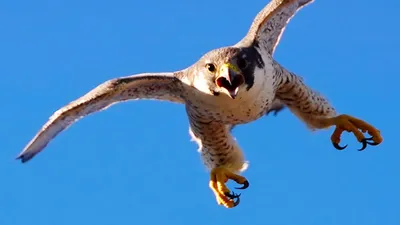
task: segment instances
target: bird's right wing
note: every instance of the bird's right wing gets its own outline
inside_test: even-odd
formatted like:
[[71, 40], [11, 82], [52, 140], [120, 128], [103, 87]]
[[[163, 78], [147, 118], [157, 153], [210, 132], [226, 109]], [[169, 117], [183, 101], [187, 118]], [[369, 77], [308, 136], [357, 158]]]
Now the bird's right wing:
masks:
[[108, 80], [95, 88], [83, 96], [61, 108], [54, 113], [35, 136], [27, 145], [17, 158], [24, 162], [29, 160], [46, 147], [53, 138], [72, 124], [81, 118], [87, 115], [103, 110], [116, 103], [129, 100], [146, 99], [153, 99], [169, 101], [179, 103], [184, 103], [182, 92], [183, 86], [181, 81], [177, 78], [176, 73], [145, 73], [124, 77]]

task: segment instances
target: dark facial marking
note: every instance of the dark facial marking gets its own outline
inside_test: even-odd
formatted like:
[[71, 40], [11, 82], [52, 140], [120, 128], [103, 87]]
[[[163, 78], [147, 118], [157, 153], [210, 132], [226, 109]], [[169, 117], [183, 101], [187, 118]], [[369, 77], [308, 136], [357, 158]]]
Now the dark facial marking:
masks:
[[[257, 52], [257, 43], [254, 43], [252, 46], [243, 48], [236, 48], [232, 47], [217, 49], [204, 55], [200, 61], [212, 58], [218, 66], [221, 63], [227, 62], [234, 59], [236, 64], [241, 71], [244, 78], [244, 82], [246, 85], [247, 92], [254, 84], [254, 75], [255, 67], [263, 68], [265, 64], [262, 59], [261, 55]], [[202, 65], [209, 73], [214, 74], [219, 67], [214, 64], [206, 64], [208, 63]], [[214, 92], [217, 85], [216, 82], [216, 77], [212, 77], [212, 80], [210, 80], [209, 85], [210, 90], [213, 94], [217, 96], [219, 94]], [[192, 75], [192, 79], [196, 78]]]
[[244, 57], [239, 57], [237, 60], [237, 64], [240, 70], [241, 69], [242, 71], [246, 69], [248, 65], [247, 59], [243, 58]]
[[[246, 90], [248, 91], [254, 84], [254, 74], [256, 65], [259, 68], [263, 68], [265, 64], [264, 63], [261, 56], [255, 47], [247, 47], [249, 48], [244, 48], [242, 49], [242, 53], [238, 56], [237, 63], [239, 67], [244, 66], [244, 68], [241, 68], [242, 72], [245, 77], [245, 82], [247, 86]], [[243, 54], [247, 55], [245, 61], [247, 61], [246, 65], [241, 65], [243, 60]]]

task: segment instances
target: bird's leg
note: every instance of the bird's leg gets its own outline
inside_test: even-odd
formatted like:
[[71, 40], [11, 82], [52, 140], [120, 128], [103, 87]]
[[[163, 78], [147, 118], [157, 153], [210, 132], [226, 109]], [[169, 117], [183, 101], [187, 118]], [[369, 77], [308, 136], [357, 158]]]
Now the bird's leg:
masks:
[[[320, 118], [318, 122], [320, 122], [322, 126], [327, 127], [332, 126], [336, 126], [336, 128], [331, 136], [331, 140], [333, 144], [336, 149], [341, 150], [345, 149], [348, 146], [346, 145], [342, 147], [339, 144], [341, 135], [343, 131], [352, 132], [356, 137], [359, 142], [362, 143], [362, 147], [360, 151], [365, 149], [369, 145], [376, 145], [380, 144], [383, 140], [380, 134], [380, 131], [371, 125], [362, 120], [353, 117], [348, 115], [338, 115], [340, 116], [329, 118]], [[367, 138], [362, 134], [367, 132], [371, 137]]]
[[229, 179], [234, 181], [239, 184], [243, 184], [243, 186], [235, 189], [244, 189], [248, 187], [249, 183], [246, 178], [243, 177], [232, 172], [228, 169], [223, 167], [218, 167], [211, 170], [210, 175], [210, 179], [209, 186], [215, 194], [218, 204], [223, 205], [228, 208], [232, 208], [238, 205], [240, 201], [240, 194], [236, 194], [230, 191], [225, 184]]

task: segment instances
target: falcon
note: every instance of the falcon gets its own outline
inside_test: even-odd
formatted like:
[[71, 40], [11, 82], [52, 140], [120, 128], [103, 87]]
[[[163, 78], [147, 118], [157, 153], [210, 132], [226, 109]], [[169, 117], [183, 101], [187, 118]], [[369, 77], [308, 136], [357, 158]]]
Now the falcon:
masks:
[[[244, 38], [234, 45], [214, 49], [203, 55], [197, 62], [186, 68], [175, 72], [151, 73], [144, 73], [113, 79], [106, 81], [84, 95], [61, 108], [54, 113], [16, 158], [26, 163], [44, 149], [52, 139], [75, 122], [85, 116], [105, 109], [116, 103], [141, 99], [158, 100], [184, 104], [190, 125], [189, 132], [193, 140], [198, 144], [200, 157], [210, 173], [209, 186], [215, 195], [217, 203], [231, 209], [240, 203], [240, 195], [233, 192], [225, 185], [228, 180], [232, 180], [241, 185], [240, 189], [249, 188], [249, 182], [241, 173], [247, 169], [248, 164], [241, 149], [231, 134], [231, 130], [234, 126], [251, 122], [271, 112], [277, 112], [286, 107], [312, 130], [335, 127], [331, 140], [334, 147], [340, 151], [347, 147], [339, 145], [343, 131], [352, 132], [361, 145], [360, 150], [364, 150], [368, 145], [379, 145], [383, 140], [379, 130], [362, 120], [346, 114], [337, 114], [333, 106], [320, 94], [305, 84], [302, 78], [280, 65], [272, 56], [288, 22], [299, 10], [314, 0], [271, 0], [256, 16]], [[364, 136], [368, 132], [368, 137]]]

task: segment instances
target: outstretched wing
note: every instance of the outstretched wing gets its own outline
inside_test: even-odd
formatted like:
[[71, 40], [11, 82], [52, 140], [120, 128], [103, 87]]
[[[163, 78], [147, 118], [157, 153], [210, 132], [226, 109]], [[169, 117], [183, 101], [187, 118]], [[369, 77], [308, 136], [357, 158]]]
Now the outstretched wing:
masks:
[[118, 78], [106, 81], [78, 99], [57, 110], [49, 119], [35, 136], [27, 145], [17, 158], [24, 162], [26, 162], [32, 158], [38, 153], [44, 149], [53, 138], [72, 124], [81, 118], [87, 115], [103, 110], [116, 103], [128, 100], [147, 99], [153, 99], [169, 101], [179, 103], [185, 103], [181, 93], [183, 86], [181, 82], [175, 75], [175, 73], [144, 73], [131, 76]]
[[239, 42], [234, 46], [242, 47], [246, 46], [250, 46], [257, 43], [261, 46], [271, 55], [274, 53], [275, 48], [279, 42], [281, 36], [286, 26], [290, 20], [296, 13], [296, 12], [309, 3], [313, 2], [313, 0], [272, 0], [269, 4], [264, 7], [257, 15], [254, 20], [246, 36]]

